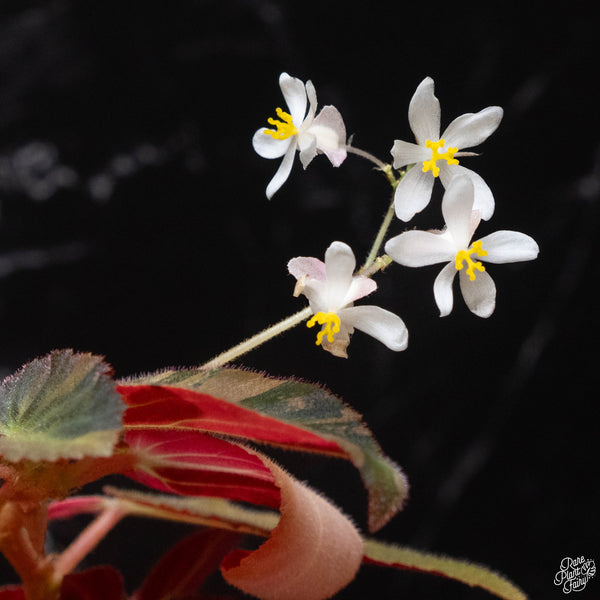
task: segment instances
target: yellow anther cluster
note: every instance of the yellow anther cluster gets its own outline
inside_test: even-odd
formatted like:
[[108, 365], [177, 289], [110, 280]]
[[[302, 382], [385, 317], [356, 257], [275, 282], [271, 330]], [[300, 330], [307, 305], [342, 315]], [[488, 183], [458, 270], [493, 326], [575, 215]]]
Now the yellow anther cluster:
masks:
[[470, 249], [466, 250], [461, 250], [456, 254], [455, 265], [457, 270], [461, 270], [464, 266], [463, 262], [467, 263], [468, 267], [466, 271], [471, 281], [474, 281], [476, 276], [475, 269], [481, 272], [485, 271], [485, 268], [480, 261], [474, 262], [470, 255], [475, 254], [480, 257], [487, 256], [487, 251], [482, 248], [482, 241], [478, 241], [473, 243]]
[[458, 148], [448, 148], [443, 154], [437, 151], [445, 145], [445, 139], [441, 139], [437, 142], [433, 142], [430, 140], [426, 140], [426, 147], [432, 150], [431, 160], [423, 161], [423, 166], [422, 171], [425, 172], [431, 170], [434, 177], [438, 177], [440, 168], [436, 165], [437, 160], [443, 159], [446, 160], [448, 165], [458, 165], [460, 161], [454, 159], [454, 155], [458, 150]]
[[298, 131], [293, 122], [291, 115], [285, 112], [279, 107], [275, 109], [277, 115], [282, 121], [272, 118], [268, 118], [268, 124], [276, 126], [277, 130], [265, 129], [264, 133], [267, 135], [271, 135], [274, 139], [284, 140], [298, 133]]
[[330, 312], [326, 313], [318, 312], [307, 322], [307, 327], [311, 328], [317, 323], [320, 325], [325, 325], [317, 335], [316, 346], [321, 345], [322, 339], [326, 334], [327, 339], [331, 344], [334, 340], [334, 334], [340, 331], [341, 321], [339, 317], [334, 313]]

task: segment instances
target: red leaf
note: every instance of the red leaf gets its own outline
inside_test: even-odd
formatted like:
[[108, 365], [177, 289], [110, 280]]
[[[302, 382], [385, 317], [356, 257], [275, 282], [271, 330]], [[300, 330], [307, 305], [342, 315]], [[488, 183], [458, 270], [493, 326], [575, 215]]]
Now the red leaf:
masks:
[[261, 441], [343, 457], [347, 457], [347, 453], [337, 444], [305, 430], [209, 395], [182, 388], [143, 385], [135, 386], [119, 385], [117, 390], [122, 396], [127, 408], [124, 415], [124, 425], [126, 429], [142, 427], [165, 427], [183, 429], [192, 429], [225, 434], [252, 440]]
[[25, 594], [21, 586], [9, 585], [11, 586], [3, 586], [0, 590], [0, 600], [25, 600]]
[[152, 570], [139, 589], [134, 594], [131, 600], [180, 600], [196, 593], [209, 575], [219, 567], [220, 563], [240, 537], [238, 534], [210, 529], [205, 529], [183, 539], [161, 558]]
[[125, 594], [123, 587], [123, 581], [120, 573], [112, 567], [108, 566], [100, 566], [82, 572], [67, 575], [64, 579], [61, 588], [60, 600], [124, 600]]
[[241, 446], [200, 432], [140, 429], [126, 432], [125, 440], [138, 459], [137, 468], [126, 474], [133, 479], [157, 490], [191, 496], [211, 496], [245, 501], [255, 504], [278, 508], [281, 495], [271, 472], [256, 455], [249, 453]]

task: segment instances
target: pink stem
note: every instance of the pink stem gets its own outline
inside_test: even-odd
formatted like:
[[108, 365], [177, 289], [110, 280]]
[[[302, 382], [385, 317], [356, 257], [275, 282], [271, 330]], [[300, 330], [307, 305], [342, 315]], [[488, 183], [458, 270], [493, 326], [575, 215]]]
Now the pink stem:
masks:
[[92, 551], [106, 535], [121, 519], [126, 514], [116, 505], [112, 505], [103, 510], [56, 559], [54, 565], [55, 572], [59, 577], [63, 577], [74, 569], [88, 553]]

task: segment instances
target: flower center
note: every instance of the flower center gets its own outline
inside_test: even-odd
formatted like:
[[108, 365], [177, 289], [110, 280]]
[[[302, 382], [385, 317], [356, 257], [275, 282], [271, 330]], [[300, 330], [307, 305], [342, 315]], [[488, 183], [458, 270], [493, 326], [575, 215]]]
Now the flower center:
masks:
[[471, 257], [472, 254], [482, 257], [488, 254], [487, 250], [482, 249], [482, 241], [478, 241], [473, 243], [470, 249], [466, 250], [461, 250], [456, 254], [455, 265], [457, 270], [461, 270], [464, 266], [463, 262], [466, 262], [468, 267], [466, 271], [471, 281], [474, 281], [476, 276], [475, 269], [481, 272], [485, 271], [485, 268], [480, 261], [475, 262]]
[[321, 345], [322, 339], [326, 334], [327, 339], [331, 344], [334, 340], [334, 334], [340, 331], [341, 321], [339, 317], [334, 313], [330, 312], [326, 313], [318, 312], [307, 322], [307, 327], [311, 328], [317, 323], [324, 326], [321, 331], [317, 333], [316, 346]]
[[458, 150], [458, 148], [449, 148], [443, 153], [437, 151], [445, 145], [445, 139], [441, 139], [437, 142], [432, 142], [431, 140], [427, 140], [425, 144], [427, 148], [432, 149], [431, 159], [429, 160], [423, 161], [423, 166], [422, 171], [425, 172], [431, 170], [434, 177], [438, 177], [439, 173], [439, 168], [436, 164], [437, 160], [443, 159], [446, 160], [448, 165], [455, 165], [460, 164], [458, 160], [454, 159], [454, 155]]
[[282, 121], [272, 118], [268, 118], [268, 124], [276, 126], [277, 130], [265, 129], [264, 133], [267, 135], [271, 135], [274, 139], [284, 140], [298, 133], [298, 131], [293, 122], [291, 115], [285, 112], [279, 107], [275, 109], [277, 115]]

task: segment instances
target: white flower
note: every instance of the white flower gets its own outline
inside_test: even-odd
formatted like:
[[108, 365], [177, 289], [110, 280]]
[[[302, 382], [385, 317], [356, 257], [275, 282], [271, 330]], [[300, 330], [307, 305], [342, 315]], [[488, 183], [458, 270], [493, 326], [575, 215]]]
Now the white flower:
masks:
[[[255, 151], [262, 157], [271, 159], [283, 157], [280, 167], [268, 185], [266, 191], [266, 195], [269, 200], [287, 179], [291, 171], [296, 150], [300, 151], [300, 159], [305, 170], [317, 153], [324, 153], [336, 168], [346, 159], [346, 134], [344, 122], [338, 110], [332, 106], [325, 106], [316, 118], [317, 101], [315, 88], [310, 80], [305, 84], [300, 80], [282, 72], [279, 79], [280, 87], [288, 108], [288, 113], [277, 107], [276, 113], [280, 120], [269, 118], [267, 122], [277, 129], [261, 128], [255, 132], [252, 142]], [[306, 113], [307, 98], [310, 104]]]
[[411, 100], [408, 114], [410, 127], [415, 136], [417, 144], [396, 140], [391, 151], [394, 160], [393, 167], [398, 169], [407, 165], [415, 164], [400, 181], [395, 192], [395, 208], [398, 218], [406, 222], [426, 207], [430, 199], [435, 179], [439, 176], [446, 189], [452, 178], [459, 174], [471, 176], [475, 190], [475, 210], [479, 210], [482, 218], [487, 221], [492, 215], [494, 210], [494, 199], [490, 189], [481, 177], [472, 171], [461, 166], [455, 156], [473, 155], [470, 153], [458, 153], [460, 149], [474, 147], [486, 140], [497, 128], [503, 116], [503, 109], [496, 106], [488, 107], [477, 113], [467, 113], [455, 119], [446, 129], [440, 138], [440, 121], [441, 113], [439, 101], [434, 94], [434, 81], [429, 76], [421, 82]]
[[481, 317], [488, 317], [494, 312], [496, 291], [495, 284], [483, 265], [475, 257], [491, 263], [504, 263], [534, 260], [540, 252], [537, 243], [530, 237], [522, 233], [511, 231], [497, 231], [471, 244], [472, 236], [480, 221], [479, 211], [474, 211], [474, 184], [468, 176], [458, 176], [451, 181], [442, 200], [442, 210], [446, 224], [445, 230], [438, 232], [413, 230], [402, 233], [386, 242], [385, 251], [395, 261], [408, 267], [417, 267], [449, 261], [437, 277], [434, 284], [434, 296], [442, 317], [451, 313], [453, 302], [452, 283], [458, 270], [461, 291], [468, 307], [473, 313]]
[[374, 280], [364, 276], [353, 275], [356, 264], [354, 255], [350, 247], [342, 242], [336, 241], [331, 244], [325, 254], [325, 263], [313, 257], [299, 257], [291, 259], [288, 264], [288, 270], [297, 280], [295, 295], [304, 294], [307, 298], [314, 316], [307, 322], [307, 326], [322, 325], [315, 343], [336, 356], [347, 357], [346, 350], [355, 327], [380, 341], [393, 351], [400, 351], [406, 349], [408, 342], [408, 331], [403, 321], [396, 315], [379, 307], [367, 305], [353, 307], [354, 301], [371, 293], [378, 287]]

